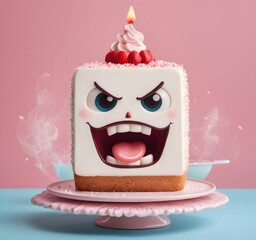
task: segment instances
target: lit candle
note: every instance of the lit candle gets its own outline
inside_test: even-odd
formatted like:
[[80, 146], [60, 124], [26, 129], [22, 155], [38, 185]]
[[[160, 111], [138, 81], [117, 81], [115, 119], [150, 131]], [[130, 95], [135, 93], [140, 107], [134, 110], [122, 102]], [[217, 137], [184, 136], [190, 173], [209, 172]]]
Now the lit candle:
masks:
[[132, 6], [130, 6], [127, 16], [127, 21], [129, 24], [133, 24], [134, 23], [136, 18], [134, 10]]

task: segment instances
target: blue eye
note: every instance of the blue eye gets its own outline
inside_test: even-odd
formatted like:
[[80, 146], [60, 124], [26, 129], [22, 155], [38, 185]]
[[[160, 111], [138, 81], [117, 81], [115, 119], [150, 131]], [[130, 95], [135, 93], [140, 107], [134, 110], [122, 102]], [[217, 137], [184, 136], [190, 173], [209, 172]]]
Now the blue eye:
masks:
[[154, 112], [158, 110], [161, 106], [162, 104], [162, 100], [161, 96], [157, 93], [153, 93], [153, 94], [141, 100], [141, 103], [144, 109], [148, 110], [146, 111]]
[[105, 112], [109, 111], [114, 108], [117, 102], [117, 100], [112, 97], [107, 95], [103, 93], [99, 93], [101, 94], [98, 94], [95, 100], [95, 104], [98, 110], [103, 111], [101, 112]]

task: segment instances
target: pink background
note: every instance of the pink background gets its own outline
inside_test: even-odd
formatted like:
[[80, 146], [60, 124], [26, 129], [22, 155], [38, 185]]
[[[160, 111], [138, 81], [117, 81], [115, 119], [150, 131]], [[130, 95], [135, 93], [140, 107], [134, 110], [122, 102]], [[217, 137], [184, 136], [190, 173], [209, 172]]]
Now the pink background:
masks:
[[[256, 187], [255, 137], [256, 133], [255, 123], [256, 83], [256, 19], [255, 14], [256, 2], [252, 0], [217, 0], [213, 1], [195, 0], [122, 1], [116, 0], [101, 1], [69, 0], [29, 0], [0, 0], [0, 70], [1, 74], [0, 103], [1, 114], [0, 187], [44, 187], [58, 178], [49, 170], [48, 176], [35, 166], [36, 160], [24, 152], [17, 138], [17, 127], [36, 106], [36, 83], [39, 77], [46, 72], [50, 74], [56, 101], [55, 108], [61, 110], [70, 99], [70, 79], [76, 67], [86, 62], [97, 60], [102, 61], [117, 33], [122, 32], [129, 6], [133, 4], [137, 17], [135, 27], [144, 34], [147, 47], [155, 54], [156, 58], [183, 64], [187, 71], [189, 78], [191, 108], [190, 106], [191, 129], [203, 128], [206, 115], [214, 109], [218, 111], [220, 122], [216, 132], [219, 137], [219, 143], [207, 158], [214, 159], [231, 159], [230, 165], [215, 166], [208, 179], [219, 187]], [[63, 118], [58, 123], [60, 128], [59, 143], [68, 149], [70, 148], [70, 136], [69, 117]], [[200, 143], [201, 139], [191, 135], [191, 147]]]

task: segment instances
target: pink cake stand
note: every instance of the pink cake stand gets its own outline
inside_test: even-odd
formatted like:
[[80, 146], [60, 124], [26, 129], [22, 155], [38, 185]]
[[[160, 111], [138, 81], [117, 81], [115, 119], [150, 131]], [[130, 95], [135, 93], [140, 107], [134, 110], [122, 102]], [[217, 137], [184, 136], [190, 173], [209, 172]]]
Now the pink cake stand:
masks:
[[75, 214], [101, 215], [96, 221], [96, 225], [107, 228], [124, 229], [147, 229], [164, 227], [170, 225], [170, 220], [166, 215], [188, 213], [201, 211], [205, 209], [216, 208], [228, 202], [228, 197], [222, 193], [216, 192], [213, 184], [204, 181], [192, 180], [187, 180], [186, 185], [183, 191], [175, 192], [155, 192], [148, 193], [144, 192], [136, 193], [125, 193], [117, 192], [113, 193], [99, 192], [81, 192], [75, 191], [73, 180], [59, 182], [49, 185], [48, 190], [41, 193], [35, 196], [31, 200], [33, 204], [47, 208]]

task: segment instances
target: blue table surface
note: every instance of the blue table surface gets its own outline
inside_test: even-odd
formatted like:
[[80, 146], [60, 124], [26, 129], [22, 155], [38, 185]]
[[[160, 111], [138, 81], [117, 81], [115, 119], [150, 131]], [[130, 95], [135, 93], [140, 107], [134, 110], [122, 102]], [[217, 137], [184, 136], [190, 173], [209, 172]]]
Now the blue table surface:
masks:
[[43, 191], [43, 189], [0, 189], [0, 240], [11, 239], [24, 239], [28, 240], [33, 239], [39, 240], [42, 239], [46, 240], [85, 239], [148, 239], [173, 239], [177, 240], [182, 239], [200, 239], [204, 238], [208, 239], [244, 239], [242, 240], [256, 239], [256, 189], [218, 189], [218, 191], [227, 194], [230, 200], [227, 204], [215, 209], [210, 209], [195, 213], [175, 215], [169, 215], [172, 221], [171, 225], [164, 228], [145, 230], [118, 230], [102, 228], [95, 225], [96, 216], [84, 215], [76, 215], [53, 210], [37, 206], [31, 204], [31, 198], [35, 195]]

